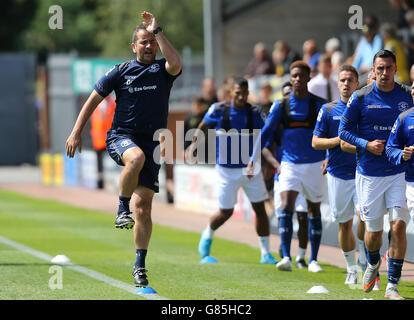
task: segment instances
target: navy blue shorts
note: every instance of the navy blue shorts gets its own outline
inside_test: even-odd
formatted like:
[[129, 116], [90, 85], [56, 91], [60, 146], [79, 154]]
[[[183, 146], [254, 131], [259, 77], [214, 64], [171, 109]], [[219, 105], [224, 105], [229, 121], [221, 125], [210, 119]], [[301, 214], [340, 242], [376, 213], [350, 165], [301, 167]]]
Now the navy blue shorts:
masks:
[[138, 184], [147, 187], [157, 193], [159, 192], [159, 184], [158, 175], [161, 166], [154, 161], [154, 149], [159, 145], [158, 141], [154, 141], [149, 137], [139, 137], [123, 133], [117, 133], [110, 130], [107, 135], [106, 148], [110, 156], [119, 166], [124, 166], [120, 156], [128, 149], [135, 146], [139, 147], [144, 152], [145, 158], [144, 165], [138, 177]]

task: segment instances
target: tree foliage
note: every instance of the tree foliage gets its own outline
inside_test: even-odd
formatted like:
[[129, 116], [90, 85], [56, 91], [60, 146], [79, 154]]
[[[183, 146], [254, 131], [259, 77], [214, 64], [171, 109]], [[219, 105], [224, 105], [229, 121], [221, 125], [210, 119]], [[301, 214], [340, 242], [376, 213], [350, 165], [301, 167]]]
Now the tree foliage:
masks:
[[[203, 27], [202, 0], [70, 0], [1, 0], [2, 6], [7, 3], [7, 13], [6, 18], [10, 26], [0, 28], [0, 35], [3, 46], [0, 50], [5, 51], [3, 43], [7, 43], [7, 50], [27, 50], [34, 51], [44, 58], [50, 53], [75, 51], [80, 55], [88, 55], [124, 58], [131, 55], [130, 45], [133, 28], [143, 21], [139, 13], [145, 10], [154, 14], [171, 43], [179, 50], [187, 46], [191, 47], [194, 52], [199, 53], [203, 52]], [[53, 5], [58, 5], [62, 7], [63, 13], [63, 29], [50, 29], [48, 23], [51, 15], [48, 8]]]
[[21, 41], [21, 37], [19, 37], [25, 29], [27, 29], [34, 16], [37, 6], [37, 2], [32, 0], [2, 0], [0, 3], [0, 10], [3, 14], [1, 19], [0, 30], [0, 51], [14, 51], [22, 48]]
[[[79, 52], [96, 52], [100, 50], [100, 45], [96, 40], [96, 33], [98, 29], [98, 23], [95, 12], [98, 4], [98, 0], [40, 0], [33, 20], [32, 20], [29, 28], [22, 34], [23, 44], [23, 49], [35, 51], [42, 56], [54, 52], [66, 52], [75, 50]], [[49, 20], [51, 16], [48, 8], [53, 5], [58, 5], [62, 7], [63, 13], [63, 29], [49, 29]]]
[[160, 26], [162, 26], [166, 35], [175, 48], [180, 50], [186, 46], [190, 46], [194, 52], [203, 52], [203, 11], [202, 0], [142, 0], [138, 1], [134, 0], [116, 0], [110, 2], [109, 6], [101, 6], [98, 10], [98, 14], [106, 29], [99, 32], [99, 42], [102, 43], [102, 54], [107, 56], [124, 55], [130, 53], [130, 46], [133, 28], [143, 21], [139, 13], [145, 10], [154, 14]]

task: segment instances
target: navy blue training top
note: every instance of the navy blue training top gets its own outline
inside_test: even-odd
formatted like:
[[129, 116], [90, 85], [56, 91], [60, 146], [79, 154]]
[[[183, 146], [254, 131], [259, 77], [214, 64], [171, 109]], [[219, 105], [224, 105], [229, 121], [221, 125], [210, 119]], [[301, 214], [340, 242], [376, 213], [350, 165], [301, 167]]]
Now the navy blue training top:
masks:
[[181, 73], [181, 72], [175, 76], [170, 75], [165, 68], [166, 59], [162, 58], [151, 64], [142, 64], [135, 59], [112, 67], [102, 78], [98, 80], [94, 87], [98, 94], [105, 97], [114, 90], [116, 97], [116, 106], [115, 113], [111, 129], [119, 133], [125, 133], [135, 135], [140, 135], [153, 136], [154, 132], [167, 126], [167, 121], [169, 105], [168, 104], [170, 93], [174, 81]]
[[[323, 105], [319, 113], [313, 134], [322, 138], [333, 138], [338, 136], [338, 131], [340, 120], [344, 111], [346, 108], [346, 104], [340, 99], [333, 102]], [[332, 176], [346, 180], [355, 179], [356, 163], [356, 155], [351, 153], [343, 152], [339, 145], [328, 150], [328, 161], [327, 170]]]
[[405, 171], [405, 168], [390, 162], [384, 151], [379, 157], [365, 149], [368, 142], [378, 139], [387, 141], [393, 125], [400, 113], [410, 108], [413, 104], [409, 88], [396, 82], [392, 91], [388, 92], [380, 91], [375, 82], [353, 93], [349, 100], [346, 108], [340, 121], [339, 132], [339, 137], [343, 140], [356, 146], [357, 148], [357, 169], [360, 174], [368, 176], [388, 176], [397, 174]]
[[[211, 105], [203, 120], [208, 127], [215, 128], [217, 137], [216, 138], [216, 164], [224, 167], [233, 168], [239, 168], [246, 167], [249, 161], [249, 158], [253, 149], [253, 143], [254, 137], [249, 134], [243, 134], [243, 129], [248, 129], [247, 124], [247, 107], [240, 109], [235, 109], [231, 103], [227, 108], [230, 108], [229, 117], [231, 129], [235, 129], [239, 132], [235, 135], [230, 132], [220, 132], [224, 111], [224, 109], [219, 107], [219, 103], [216, 103]], [[260, 129], [264, 126], [265, 114], [261, 108], [257, 106], [251, 106], [253, 129]]]
[[402, 159], [402, 152], [404, 147], [413, 146], [414, 144], [414, 107], [400, 114], [400, 115], [397, 119], [392, 129], [387, 142], [385, 149], [387, 157], [393, 164], [406, 166], [406, 172], [405, 176], [407, 182], [414, 182], [414, 161], [413, 157], [409, 160], [407, 162]]
[[[325, 150], [316, 150], [312, 148], [312, 144], [313, 128], [284, 128], [282, 135], [282, 148], [283, 152], [281, 160], [286, 162], [295, 163], [314, 163], [324, 160], [325, 156]], [[279, 103], [279, 101], [275, 101], [270, 110], [264, 126], [261, 132], [260, 140], [258, 139], [255, 144], [253, 153], [250, 160], [253, 162], [257, 159], [266, 143], [270, 139], [272, 139], [278, 126], [281, 125], [284, 110]], [[290, 97], [290, 117], [296, 121], [302, 121], [307, 118], [309, 111], [310, 96], [303, 98], [296, 98], [291, 92]], [[316, 103], [317, 113], [326, 101], [319, 97]]]

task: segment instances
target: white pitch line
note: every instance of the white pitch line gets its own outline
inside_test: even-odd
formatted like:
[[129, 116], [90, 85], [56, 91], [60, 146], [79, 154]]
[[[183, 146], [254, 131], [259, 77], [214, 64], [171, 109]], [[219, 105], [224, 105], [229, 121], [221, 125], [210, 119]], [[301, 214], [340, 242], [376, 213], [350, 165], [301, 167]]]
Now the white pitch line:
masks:
[[[121, 281], [110, 277], [96, 271], [71, 263], [72, 264], [62, 264], [61, 266], [65, 267], [69, 269], [73, 270], [88, 276], [99, 281], [105, 282], [110, 285], [127, 291], [134, 294], [138, 289], [134, 286]], [[53, 257], [47, 254], [40, 251], [36, 250], [4, 237], [0, 236], [0, 243], [2, 243], [18, 250], [29, 254], [43, 260], [50, 262]], [[168, 300], [168, 299], [157, 294], [142, 294], [138, 295], [150, 300]]]

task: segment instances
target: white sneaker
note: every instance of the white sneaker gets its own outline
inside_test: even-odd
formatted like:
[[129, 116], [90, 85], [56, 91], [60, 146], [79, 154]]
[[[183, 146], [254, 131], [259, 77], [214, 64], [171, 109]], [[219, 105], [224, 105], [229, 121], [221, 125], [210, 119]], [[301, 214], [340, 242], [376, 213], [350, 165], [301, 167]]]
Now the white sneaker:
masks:
[[349, 285], [350, 284], [357, 284], [358, 282], [358, 280], [359, 274], [357, 270], [351, 270], [347, 272], [346, 281], [345, 279], [345, 284]]
[[385, 294], [384, 298], [392, 300], [405, 300], [399, 293], [396, 287], [390, 287], [392, 288], [387, 288]]
[[276, 264], [277, 269], [278, 269], [282, 271], [292, 271], [292, 263], [289, 257], [284, 257], [281, 261]]
[[377, 263], [376, 265], [372, 265], [369, 263], [367, 264], [367, 268], [364, 274], [363, 279], [363, 288], [365, 292], [370, 292], [374, 288], [375, 282], [376, 277], [381, 264], [381, 258]]
[[320, 272], [324, 271], [322, 269], [316, 260], [313, 260], [308, 266], [308, 271], [311, 272], [318, 273], [316, 272]]

